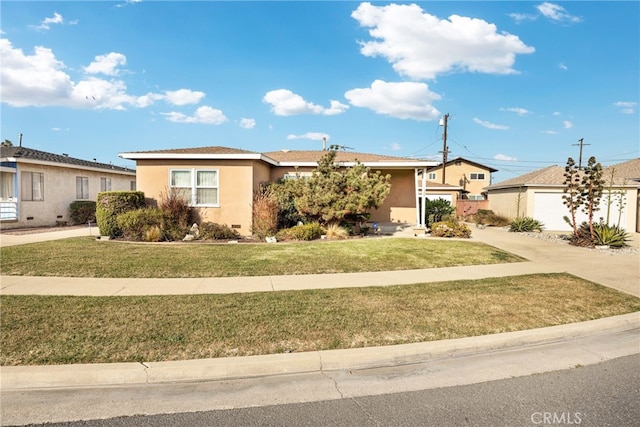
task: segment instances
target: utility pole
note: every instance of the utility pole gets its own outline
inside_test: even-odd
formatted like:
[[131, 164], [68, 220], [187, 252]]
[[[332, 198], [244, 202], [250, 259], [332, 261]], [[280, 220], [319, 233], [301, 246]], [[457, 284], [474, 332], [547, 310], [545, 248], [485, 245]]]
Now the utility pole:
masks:
[[446, 165], [448, 152], [447, 139], [447, 131], [449, 114], [448, 113], [444, 115], [442, 123], [444, 127], [443, 138], [443, 150], [440, 152], [443, 154], [442, 167], [442, 184], [445, 184], [446, 176]]
[[584, 144], [583, 142], [584, 138], [580, 138], [579, 140], [579, 144], [573, 144], [572, 144], [573, 146], [577, 146], [579, 145], [580, 149], [579, 150], [579, 162], [578, 169], [582, 169], [581, 165], [582, 159], [583, 146], [586, 145], [591, 145], [589, 144]]

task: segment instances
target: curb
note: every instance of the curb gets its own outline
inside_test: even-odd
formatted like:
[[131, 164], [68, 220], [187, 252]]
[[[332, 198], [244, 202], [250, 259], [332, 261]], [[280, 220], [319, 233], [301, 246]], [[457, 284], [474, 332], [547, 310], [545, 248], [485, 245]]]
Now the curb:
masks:
[[414, 364], [428, 361], [514, 348], [569, 341], [579, 338], [640, 329], [640, 311], [623, 315], [601, 319], [537, 329], [430, 342], [339, 350], [328, 350], [309, 352], [163, 362], [117, 363], [36, 366], [0, 366], [0, 388], [4, 391], [51, 388], [93, 387], [154, 384], [177, 382], [211, 381], [340, 370], [355, 370]]

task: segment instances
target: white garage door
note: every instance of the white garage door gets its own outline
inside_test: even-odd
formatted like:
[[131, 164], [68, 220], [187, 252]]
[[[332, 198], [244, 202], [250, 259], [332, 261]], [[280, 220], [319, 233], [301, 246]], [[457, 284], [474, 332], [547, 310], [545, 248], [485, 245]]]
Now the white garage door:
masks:
[[[543, 223], [545, 230], [554, 231], [572, 231], [571, 226], [564, 221], [563, 216], [570, 216], [569, 210], [563, 203], [562, 197], [564, 193], [554, 193], [536, 192], [534, 195], [534, 202], [533, 217]], [[594, 217], [594, 221], [598, 221], [601, 217], [606, 219], [607, 213], [607, 199], [605, 194], [601, 199], [600, 210], [595, 213]], [[609, 224], [617, 224], [619, 215], [619, 211], [615, 202], [610, 206], [609, 213]], [[580, 210], [576, 214], [576, 220], [578, 224], [588, 220], [587, 215]], [[626, 228], [626, 220], [623, 214], [620, 225], [622, 228]]]

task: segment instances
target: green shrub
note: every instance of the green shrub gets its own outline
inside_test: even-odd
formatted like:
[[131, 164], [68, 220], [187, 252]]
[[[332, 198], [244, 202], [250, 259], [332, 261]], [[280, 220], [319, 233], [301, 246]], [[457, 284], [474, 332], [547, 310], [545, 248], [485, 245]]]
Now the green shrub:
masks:
[[455, 212], [455, 208], [451, 206], [451, 202], [438, 198], [434, 200], [427, 199], [425, 202], [425, 221], [428, 227], [432, 224], [446, 220]]
[[199, 225], [200, 235], [200, 239], [207, 240], [235, 240], [240, 237], [239, 233], [235, 230], [231, 228], [226, 225], [222, 225], [215, 223], [208, 222], [204, 222]]
[[533, 231], [541, 232], [544, 227], [543, 223], [533, 218], [529, 217], [518, 217], [511, 221], [509, 231], [514, 232], [535, 232]]
[[139, 191], [110, 191], [98, 193], [96, 205], [96, 220], [101, 236], [119, 237], [122, 233], [117, 224], [116, 217], [120, 214], [129, 211], [139, 209], [145, 206], [144, 193]]
[[70, 217], [74, 224], [86, 224], [89, 222], [96, 223], [96, 201], [75, 201], [70, 204]]
[[163, 213], [162, 231], [165, 238], [171, 241], [178, 241], [183, 239], [188, 232], [193, 222], [193, 213], [192, 209], [188, 204], [187, 200], [176, 191], [172, 189], [161, 194], [158, 206]]
[[494, 226], [501, 227], [506, 226], [510, 224], [510, 219], [504, 216], [496, 214], [491, 210], [486, 210], [480, 209], [473, 216], [473, 222], [480, 225]]
[[301, 240], [308, 241], [318, 239], [325, 233], [324, 229], [320, 224], [316, 222], [312, 222], [307, 224], [299, 225], [289, 228], [280, 230], [276, 235], [277, 240]]
[[594, 233], [594, 244], [598, 246], [608, 246], [612, 248], [619, 248], [628, 246], [629, 235], [626, 230], [616, 226], [612, 226], [605, 223], [593, 223]]
[[[163, 213], [160, 209], [148, 207], [122, 213], [116, 216], [117, 225], [124, 239], [132, 241], [160, 241], [162, 236], [161, 227], [163, 219]], [[148, 231], [153, 228], [157, 228], [152, 233]], [[155, 235], [159, 232], [159, 236]]]
[[442, 237], [469, 238], [471, 235], [471, 231], [469, 227], [465, 224], [452, 219], [448, 219], [450, 220], [434, 223], [431, 227], [431, 237]]

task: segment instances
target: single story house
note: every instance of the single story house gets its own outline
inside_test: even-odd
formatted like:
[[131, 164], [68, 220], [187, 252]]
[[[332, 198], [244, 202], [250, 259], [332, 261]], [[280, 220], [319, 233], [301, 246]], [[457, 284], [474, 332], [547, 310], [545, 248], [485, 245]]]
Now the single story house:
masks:
[[[532, 217], [542, 222], [547, 231], [571, 231], [571, 226], [562, 218], [570, 215], [569, 209], [563, 204], [565, 167], [553, 165], [486, 187], [491, 211], [512, 218], [519, 216]], [[604, 190], [599, 209], [596, 213], [595, 219], [609, 219], [609, 224], [618, 225], [629, 232], [640, 232], [640, 209], [639, 205], [640, 179], [640, 157], [629, 161], [603, 168]], [[577, 222], [585, 221], [588, 217], [580, 210], [577, 214]]]
[[135, 189], [135, 170], [118, 166], [73, 158], [65, 154], [55, 154], [20, 146], [1, 145], [0, 150], [0, 224], [4, 229], [48, 226], [70, 222], [70, 203], [80, 200], [95, 201], [98, 192], [102, 191]]
[[[121, 158], [135, 160], [137, 173], [137, 189], [145, 193], [145, 197], [156, 200], [174, 188], [190, 191], [191, 203], [202, 220], [229, 225], [243, 235], [251, 235], [253, 197], [263, 183], [272, 182], [282, 178], [311, 174], [326, 151], [308, 151], [286, 150], [261, 153], [228, 147], [212, 146], [206, 147], [171, 149], [120, 153]], [[380, 207], [371, 213], [371, 220], [380, 223], [398, 223], [414, 225], [424, 225], [424, 220], [421, 216], [423, 199], [429, 188], [426, 178], [426, 169], [436, 162], [365, 153], [337, 151], [336, 161], [341, 167], [355, 166], [356, 160], [375, 171], [391, 175], [391, 192]]]

